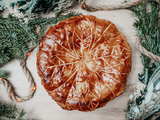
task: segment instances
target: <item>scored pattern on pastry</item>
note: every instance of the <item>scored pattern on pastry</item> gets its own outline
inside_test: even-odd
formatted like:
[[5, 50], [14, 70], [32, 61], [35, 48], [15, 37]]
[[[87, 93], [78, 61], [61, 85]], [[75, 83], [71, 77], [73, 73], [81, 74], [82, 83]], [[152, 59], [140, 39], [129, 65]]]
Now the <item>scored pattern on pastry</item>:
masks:
[[37, 65], [38, 73], [42, 80], [43, 85], [49, 94], [62, 108], [69, 110], [73, 110], [75, 109], [83, 111], [90, 111], [103, 106], [110, 100], [112, 100], [123, 92], [125, 88], [127, 79], [131, 69], [131, 50], [126, 40], [126, 37], [120, 33], [114, 24], [109, 21], [98, 19], [92, 15], [88, 16], [80, 15], [80, 16], [65, 20], [61, 22], [57, 25], [51, 27], [48, 31], [46, 35], [41, 42], [39, 47], [39, 51], [37, 54]]

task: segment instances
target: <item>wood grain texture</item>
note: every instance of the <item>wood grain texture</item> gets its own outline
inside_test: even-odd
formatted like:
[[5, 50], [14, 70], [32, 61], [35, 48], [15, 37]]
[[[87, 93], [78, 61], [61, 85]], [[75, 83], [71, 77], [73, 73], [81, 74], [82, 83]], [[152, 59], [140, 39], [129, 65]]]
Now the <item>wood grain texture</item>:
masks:
[[[137, 38], [136, 33], [136, 32], [133, 26], [132, 26], [135, 19], [131, 11], [125, 10], [105, 11], [89, 12], [85, 11], [80, 8], [80, 5], [77, 6], [71, 9], [80, 12], [87, 16], [88, 14], [96, 16], [97, 18], [104, 19], [108, 20], [115, 24], [120, 31], [127, 37], [127, 40], [132, 50], [132, 69], [128, 79], [126, 88], [123, 94], [111, 101], [104, 107], [91, 112], [69, 111], [64, 110], [59, 107], [51, 98], [44, 89], [38, 76], [36, 66], [36, 54], [38, 50], [36, 50], [32, 53], [27, 62], [28, 63], [28, 67], [31, 71], [37, 85], [37, 90], [34, 97], [30, 100], [25, 102], [19, 103], [12, 102], [8, 97], [4, 88], [1, 84], [0, 86], [0, 100], [4, 100], [7, 102], [11, 103], [12, 105], [16, 104], [18, 108], [27, 110], [28, 112], [28, 116], [26, 116], [26, 119], [43, 120], [65, 120], [63, 119], [70, 120], [121, 120], [125, 120], [125, 113], [124, 111], [126, 107], [128, 99], [129, 99], [129, 94], [133, 92], [133, 87], [136, 83], [138, 80], [138, 75], [142, 70], [142, 66], [140, 58], [140, 54], [135, 47], [135, 42]], [[10, 81], [15, 87], [15, 91], [20, 95], [25, 94], [23, 95], [27, 94], [28, 90], [28, 84], [26, 79], [22, 72], [18, 61], [14, 61], [4, 67], [4, 69], [8, 70], [12, 72], [11, 74]], [[119, 2], [123, 2], [123, 0], [119, 0]], [[109, 0], [114, 4], [113, 3], [114, 1]]]

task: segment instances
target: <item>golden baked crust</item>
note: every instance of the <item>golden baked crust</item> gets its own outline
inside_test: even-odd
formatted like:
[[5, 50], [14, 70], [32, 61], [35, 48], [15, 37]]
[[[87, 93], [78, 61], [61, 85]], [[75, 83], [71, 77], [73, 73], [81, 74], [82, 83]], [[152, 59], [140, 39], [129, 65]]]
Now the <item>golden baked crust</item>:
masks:
[[51, 97], [64, 109], [69, 110], [91, 111], [97, 108], [104, 106], [108, 101], [113, 99], [121, 94], [124, 90], [126, 86], [127, 78], [131, 70], [131, 50], [125, 36], [121, 34], [114, 24], [109, 21], [98, 19], [96, 17], [89, 15], [88, 16], [80, 15], [80, 16], [65, 20], [54, 26], [50, 27], [50, 28], [41, 42], [39, 46], [39, 51], [37, 54], [37, 65], [38, 73], [42, 81], [42, 84]]

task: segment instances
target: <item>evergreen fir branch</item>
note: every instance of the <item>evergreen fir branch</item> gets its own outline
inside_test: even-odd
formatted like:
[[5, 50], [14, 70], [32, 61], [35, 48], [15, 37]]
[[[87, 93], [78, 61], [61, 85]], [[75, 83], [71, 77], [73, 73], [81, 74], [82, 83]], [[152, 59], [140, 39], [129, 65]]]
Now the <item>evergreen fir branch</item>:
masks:
[[39, 17], [35, 19], [30, 20], [28, 23], [29, 27], [33, 28], [33, 30], [35, 30], [37, 25], [40, 26], [40, 29], [37, 35], [38, 35], [38, 38], [41, 39], [43, 38], [48, 27], [49, 28], [51, 26], [56, 24], [61, 21], [65, 19], [68, 19], [74, 16], [78, 16], [82, 13], [72, 12], [70, 12], [66, 14], [62, 14], [57, 17], [56, 15], [56, 17], [46, 18]]
[[[21, 7], [17, 9], [19, 10], [19, 11], [25, 14], [26, 13], [32, 13], [32, 11], [33, 11], [35, 6], [38, 4], [39, 0], [18, 0], [17, 3], [18, 7]], [[50, 4], [51, 4], [51, 3], [50, 2]]]
[[[46, 29], [52, 25], [57, 23], [58, 22], [64, 20], [62, 19], [67, 19], [80, 14], [81, 13], [71, 12], [67, 13], [69, 14], [61, 15], [57, 18], [58, 17], [46, 18], [38, 17], [37, 19], [33, 19], [28, 22], [28, 24], [24, 23], [23, 24], [23, 19], [21, 20], [15, 17], [12, 17], [10, 14], [8, 18], [4, 18], [0, 17], [0, 37], [1, 35], [0, 42], [0, 67], [14, 59], [24, 59], [25, 55], [29, 52], [29, 46], [32, 44], [38, 44], [45, 34]], [[41, 26], [40, 27], [40, 32], [39, 30], [38, 34], [35, 34], [35, 30], [37, 25]]]
[[[57, 23], [59, 21], [70, 18], [70, 17], [79, 15], [79, 13], [73, 12], [69, 12], [69, 13], [62, 15], [62, 13], [58, 14], [59, 15], [51, 18], [43, 18], [39, 16], [38, 18], [32, 18], [28, 23], [24, 23], [23, 20], [24, 20], [23, 18], [19, 19], [10, 15], [8, 18], [4, 18], [0, 17], [0, 37], [1, 35], [0, 42], [0, 67], [6, 63], [14, 59], [23, 59], [28, 52], [30, 44], [30, 43], [34, 44], [39, 42], [39, 41], [45, 34], [45, 30], [52, 25]], [[36, 5], [36, 0], [31, 1], [29, 0], [19, 0], [18, 3], [21, 6], [25, 5], [29, 2], [35, 2]], [[38, 34], [36, 36], [35, 31], [37, 25], [41, 26], [40, 27], [40, 30]], [[47, 4], [48, 4], [53, 0], [51, 0], [46, 3]], [[28, 6], [30, 10], [31, 8], [32, 10], [31, 6]], [[44, 2], [47, 2], [44, 0], [43, 1], [41, 4]], [[57, 1], [55, 2], [59, 2], [61, 1]], [[10, 3], [9, 1], [8, 5]]]
[[44, 18], [38, 17], [38, 18], [30, 20], [28, 23], [29, 27], [30, 27], [34, 30], [36, 30], [37, 26], [41, 27], [40, 28], [39, 32], [37, 34], [39, 39], [42, 39], [44, 36], [47, 28], [51, 26], [52, 25], [57, 23], [57, 18], [56, 17], [48, 18]]
[[[139, 74], [139, 81], [135, 87], [136, 87], [134, 94], [131, 94], [131, 96], [127, 106], [126, 117], [127, 120], [131, 120], [133, 119], [135, 120], [144, 119], [152, 115], [160, 109], [160, 98], [159, 100], [160, 94], [160, 86], [159, 88], [160, 82], [160, 75], [159, 77], [160, 71], [160, 63], [159, 63], [155, 61], [154, 62], [148, 57], [142, 54], [141, 57], [142, 63], [144, 68], [142, 74]], [[137, 17], [138, 18], [134, 24], [135, 29], [136, 28], [138, 36], [140, 37], [142, 46], [148, 50], [156, 55], [160, 56], [160, 45], [159, 16], [159, 9], [160, 7], [158, 3], [152, 1], [147, 3], [143, 3], [143, 2], [138, 5], [134, 6], [130, 8], [129, 9], [133, 11]], [[147, 10], [148, 6], [147, 6], [148, 4], [151, 9], [150, 11]]]
[[[59, 12], [67, 10], [68, 8], [76, 4], [77, 2], [78, 4], [78, 0], [32, 0], [34, 1], [27, 2], [27, 4], [20, 5], [20, 4], [18, 5], [22, 7], [22, 12], [26, 12], [33, 13], [41, 14], [41, 13], [45, 14], [44, 13], [52, 12], [59, 13]], [[29, 5], [31, 5], [33, 6], [28, 8], [32, 9], [30, 11], [29, 10], [25, 7]], [[22, 1], [28, 1], [26, 0], [19, 0], [19, 2]]]
[[137, 6], [134, 6], [130, 8], [129, 9], [135, 13], [135, 14], [138, 18], [134, 24], [135, 29], [136, 28], [138, 36], [141, 38], [141, 42], [142, 46], [148, 50], [156, 55], [160, 56], [160, 41], [159, 24], [159, 13], [158, 15], [159, 9], [159, 4], [156, 2], [150, 1], [152, 2], [149, 2], [151, 9], [151, 10], [149, 13], [146, 8], [147, 7], [147, 3], [141, 3]]
[[9, 76], [10, 75], [7, 71], [0, 69], [0, 78], [7, 79]]
[[24, 116], [26, 113], [24, 110], [20, 111], [18, 110], [16, 106], [12, 107], [11, 107], [6, 103], [4, 103], [0, 101], [0, 119], [4, 119], [15, 120], [22, 120]]
[[[134, 14], [139, 18], [134, 22], [136, 23], [133, 24], [137, 31], [138, 36], [140, 37], [142, 46], [149, 51], [155, 54], [156, 55], [160, 55], [160, 39], [159, 22], [159, 8], [160, 8], [158, 3], [156, 2], [151, 1], [149, 2], [148, 2], [151, 8], [151, 11], [147, 11], [147, 3], [141, 2], [139, 5], [128, 8], [135, 13]], [[141, 57], [142, 63], [144, 67], [143, 71], [143, 75], [145, 75], [146, 68], [150, 72], [147, 74], [151, 74], [148, 76], [151, 76], [154, 70], [152, 69], [155, 63], [151, 63], [151, 59], [148, 57], [142, 54]]]
[[17, 0], [0, 0], [0, 11], [2, 11], [6, 9], [12, 5], [10, 4], [17, 2]]
[[69, 9], [67, 8], [69, 8], [76, 5], [78, 2], [78, 0], [6, 0], [8, 1], [4, 0], [0, 0], [0, 11], [1, 11], [10, 7], [15, 8], [19, 11], [27, 15], [33, 15], [33, 13], [36, 14], [43, 14], [51, 12], [58, 13], [62, 13], [63, 10], [63, 12], [67, 10]]
[[14, 59], [24, 59], [25, 55], [29, 52], [29, 46], [35, 44], [37, 44], [39, 42], [37, 38], [37, 34], [36, 36], [34, 32], [29, 26], [18, 19], [10, 15], [8, 18], [4, 18], [0, 17], [0, 52], [0, 67], [6, 63]]
[[78, 16], [82, 14], [78, 12], [72, 12], [72, 11], [64, 15], [62, 13], [59, 17], [58, 15], [57, 22], [61, 21], [65, 19], [68, 19], [74, 16]]
[[[4, 18], [0, 17], [0, 67], [14, 59], [24, 59], [25, 55], [29, 52], [29, 46], [32, 45], [38, 45], [39, 42], [44, 35], [47, 28], [56, 23], [65, 19], [71, 18], [71, 17], [80, 15], [80, 13], [72, 12], [67, 13], [69, 14], [61, 14], [66, 11], [66, 8], [71, 7], [71, 4], [68, 4], [68, 2], [72, 3], [73, 6], [73, 3], [78, 0], [54, 0], [56, 1], [56, 5], [62, 5], [57, 8], [50, 9], [53, 7], [58, 7], [56, 6], [49, 6], [48, 8], [49, 2], [53, 1], [52, 0], [46, 1], [48, 0], [19, 0], [19, 2], [14, 2], [17, 0], [10, 0], [4, 1], [6, 0], [0, 0], [0, 11], [4, 10], [11, 6], [14, 7], [18, 5], [18, 6], [22, 8], [17, 10], [19, 10], [25, 14], [29, 15], [30, 12], [34, 12], [30, 14], [31, 16], [35, 14], [44, 13], [52, 11], [56, 11], [56, 16], [51, 18], [41, 18], [39, 15], [37, 19], [33, 18], [26, 23], [24, 23], [24, 18], [19, 19], [10, 15], [6, 18]], [[0, 119], [2, 119], [21, 120], [24, 115], [26, 114], [23, 109], [19, 114], [19, 112], [16, 107], [10, 107], [5, 103], [0, 102]], [[7, 79], [9, 75], [7, 72], [0, 69], [0, 78]], [[37, 25], [41, 26], [40, 27], [40, 30], [37, 35], [35, 31]], [[37, 1], [41, 1], [41, 4], [36, 2]], [[35, 2], [35, 4], [31, 3]], [[65, 4], [62, 2], [66, 2]], [[47, 4], [46, 6], [44, 5]]]

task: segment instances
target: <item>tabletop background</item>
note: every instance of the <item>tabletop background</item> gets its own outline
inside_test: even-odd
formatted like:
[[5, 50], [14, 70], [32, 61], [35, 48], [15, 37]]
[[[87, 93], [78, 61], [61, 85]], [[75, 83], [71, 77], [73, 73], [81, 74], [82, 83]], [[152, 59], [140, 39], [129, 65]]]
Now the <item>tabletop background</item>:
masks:
[[[102, 11], [92, 12], [88, 12], [80, 8], [80, 5], [78, 5], [73, 8], [70, 10], [77, 11], [78, 11], [85, 15], [93, 15], [97, 17], [97, 18], [104, 19], [108, 20], [115, 24], [120, 31], [127, 37], [127, 40], [132, 50], [132, 69], [128, 79], [126, 88], [123, 94], [111, 101], [105, 106], [96, 110], [91, 112], [69, 111], [64, 110], [59, 107], [54, 100], [53, 101], [41, 84], [41, 81], [37, 74], [36, 63], [36, 54], [38, 50], [38, 48], [33, 51], [29, 58], [27, 62], [27, 65], [33, 76], [37, 85], [37, 90], [33, 98], [28, 101], [20, 103], [17, 103], [10, 100], [7, 95], [5, 88], [0, 83], [0, 101], [5, 101], [10, 104], [13, 105], [17, 104], [16, 105], [20, 110], [24, 108], [27, 112], [27, 117], [26, 115], [25, 119], [42, 120], [98, 120], [124, 120], [125, 118], [125, 113], [124, 111], [126, 107], [129, 96], [134, 90], [134, 86], [138, 80], [138, 73], [140, 73], [141, 72], [143, 67], [141, 61], [140, 57], [140, 53], [138, 51], [135, 47], [135, 42], [138, 37], [136, 36], [136, 32], [134, 27], [133, 26], [133, 22], [134, 22], [136, 18], [131, 11], [127, 10]], [[13, 85], [18, 95], [23, 95], [23, 96], [27, 95], [29, 87], [28, 82], [23, 73], [20, 67], [19, 62], [20, 61], [12, 61], [12, 62], [4, 66], [3, 68], [11, 72], [11, 76], [10, 76], [9, 80]], [[107, 4], [105, 5], [112, 4], [118, 4], [124, 1], [122, 0], [91, 0], [89, 1], [93, 4]], [[51, 13], [46, 16], [53, 16], [53, 13]]]

